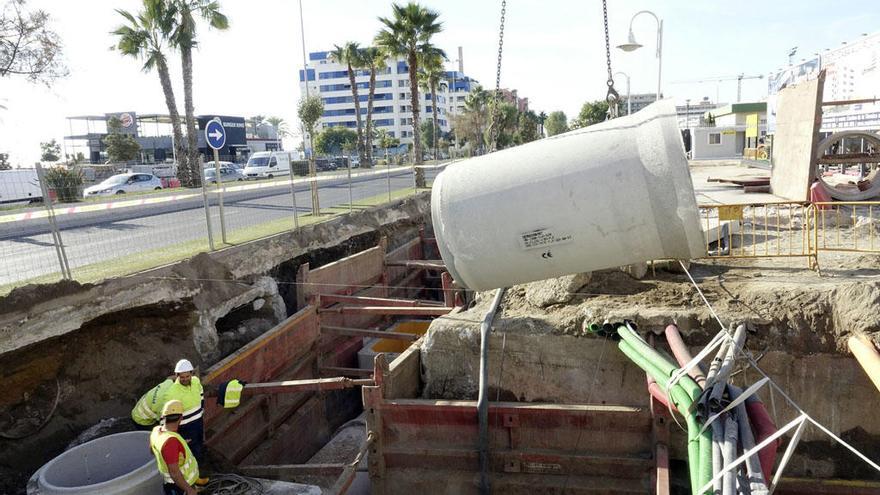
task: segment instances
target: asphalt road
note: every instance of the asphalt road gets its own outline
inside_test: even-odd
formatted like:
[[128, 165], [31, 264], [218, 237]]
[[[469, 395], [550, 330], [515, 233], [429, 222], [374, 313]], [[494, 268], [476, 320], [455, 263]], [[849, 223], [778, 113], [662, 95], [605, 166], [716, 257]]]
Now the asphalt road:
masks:
[[[201, 194], [194, 198], [159, 204], [56, 216], [71, 269], [123, 257], [133, 256], [190, 241], [207, 238], [206, 218]], [[0, 224], [0, 286], [60, 272], [58, 259], [47, 218]], [[272, 221], [288, 218], [293, 227], [293, 203], [289, 185], [273, 187], [224, 194], [224, 215], [227, 232], [231, 237], [237, 230]], [[321, 209], [350, 203], [347, 180], [318, 183]], [[353, 180], [352, 190], [355, 206], [359, 200], [388, 193], [388, 178], [384, 175]], [[310, 194], [308, 184], [296, 184], [296, 203], [299, 216], [310, 213]], [[391, 175], [391, 191], [409, 188], [413, 185], [411, 172], [403, 171]], [[215, 245], [220, 246], [220, 220], [216, 194], [210, 200]], [[429, 169], [425, 171], [429, 180], [438, 174], [437, 170]]]

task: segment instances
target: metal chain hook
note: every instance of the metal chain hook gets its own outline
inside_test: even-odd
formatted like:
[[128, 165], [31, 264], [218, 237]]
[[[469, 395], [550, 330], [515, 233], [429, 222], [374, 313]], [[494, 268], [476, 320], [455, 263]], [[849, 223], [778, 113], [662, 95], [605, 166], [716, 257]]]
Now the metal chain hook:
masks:
[[608, 110], [606, 116], [606, 120], [610, 120], [619, 116], [619, 105], [620, 98], [618, 93], [614, 87], [613, 73], [611, 63], [610, 44], [607, 9], [607, 0], [603, 0], [602, 4], [603, 8], [603, 14], [606, 54], [607, 70], [607, 83], [608, 88], [606, 96], [606, 100], [608, 104]]
[[490, 150], [495, 151], [497, 147], [497, 141], [500, 134], [499, 115], [500, 108], [499, 103], [501, 96], [500, 82], [501, 76], [504, 32], [506, 9], [506, 0], [502, 0], [501, 5], [501, 15], [500, 22], [496, 74], [496, 85], [492, 105], [492, 117], [489, 128], [490, 140]]

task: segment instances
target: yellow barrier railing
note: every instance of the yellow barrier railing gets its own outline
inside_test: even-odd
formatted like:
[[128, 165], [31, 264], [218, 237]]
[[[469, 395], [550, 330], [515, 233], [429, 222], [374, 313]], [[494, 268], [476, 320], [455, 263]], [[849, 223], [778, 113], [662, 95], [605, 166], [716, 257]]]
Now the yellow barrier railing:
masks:
[[860, 202], [823, 202], [813, 203], [816, 219], [816, 227], [815, 241], [819, 250], [824, 251], [853, 252], [875, 253], [880, 251], [880, 202], [874, 201], [862, 201]]
[[700, 205], [700, 214], [708, 258], [715, 259], [758, 258], [779, 258], [806, 257], [810, 268], [817, 268], [817, 258], [814, 208], [809, 203], [791, 202], [738, 205]]

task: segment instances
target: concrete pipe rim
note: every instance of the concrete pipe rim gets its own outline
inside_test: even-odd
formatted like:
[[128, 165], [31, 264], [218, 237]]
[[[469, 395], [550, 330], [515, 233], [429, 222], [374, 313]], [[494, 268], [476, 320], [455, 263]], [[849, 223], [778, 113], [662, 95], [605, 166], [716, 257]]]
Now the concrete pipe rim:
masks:
[[[65, 493], [75, 494], [80, 493], [109, 493], [114, 486], [118, 485], [122, 482], [130, 480], [147, 479], [154, 473], [158, 476], [158, 470], [155, 465], [155, 458], [149, 450], [149, 431], [129, 431], [96, 438], [65, 451], [55, 457], [43, 465], [31, 478], [37, 481], [38, 493], [46, 493], [50, 494]], [[125, 437], [136, 437], [143, 442], [144, 450], [148, 455], [144, 463], [133, 469], [113, 478], [91, 484], [71, 486], [61, 485], [48, 479], [47, 473], [51, 473], [53, 468], [71, 456], [75, 456], [80, 451], [95, 447], [95, 442], [106, 442], [111, 436], [114, 441]]]
[[[835, 186], [828, 183], [819, 171], [819, 165], [817, 162], [816, 167], [816, 177], [824, 190], [828, 193], [829, 196], [839, 201], [863, 201], [880, 195], [880, 166], [872, 172], [867, 175], [864, 180], [868, 181], [870, 186], [867, 190], [855, 192], [850, 192], [839, 189]], [[826, 152], [835, 144], [847, 138], [863, 138], [871, 142], [880, 150], [880, 134], [864, 131], [844, 131], [831, 134], [820, 142], [817, 148], [817, 159], [822, 158]]]

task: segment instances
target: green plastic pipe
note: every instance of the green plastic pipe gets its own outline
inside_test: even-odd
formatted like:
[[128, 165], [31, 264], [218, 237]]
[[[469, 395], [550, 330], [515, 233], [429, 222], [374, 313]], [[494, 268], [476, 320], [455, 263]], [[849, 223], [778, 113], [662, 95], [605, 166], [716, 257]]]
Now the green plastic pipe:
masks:
[[[646, 343], [627, 326], [623, 325], [618, 327], [618, 334], [625, 340], [640, 354], [644, 356], [658, 367], [663, 374], [662, 382], [664, 385], [673, 374], [678, 370], [677, 366]], [[684, 375], [678, 382], [691, 398], [691, 402], [696, 401], [702, 390], [690, 376]], [[662, 379], [657, 379], [659, 385]]]
[[619, 347], [631, 360], [646, 372], [650, 374], [671, 399], [687, 422], [688, 428], [688, 445], [689, 467], [692, 489], [692, 493], [696, 494], [700, 488], [712, 479], [712, 449], [711, 432], [707, 430], [701, 434], [693, 406], [694, 401], [699, 397], [701, 390], [694, 380], [685, 374], [671, 390], [666, 389], [667, 380], [678, 370], [675, 365], [647, 344], [626, 326], [619, 326], [618, 333], [622, 338]]
[[636, 351], [627, 340], [622, 340], [618, 345], [620, 350], [634, 363], [647, 373], [651, 375], [677, 408], [679, 413], [685, 418], [687, 424], [688, 438], [687, 448], [688, 452], [688, 462], [690, 481], [692, 493], [696, 493], [700, 486], [699, 481], [699, 475], [700, 471], [698, 463], [700, 458], [699, 451], [700, 445], [699, 438], [695, 436], [700, 430], [693, 413], [688, 412], [687, 408], [693, 402], [684, 390], [676, 384], [671, 390], [666, 389], [664, 375], [659, 367], [647, 358]]

